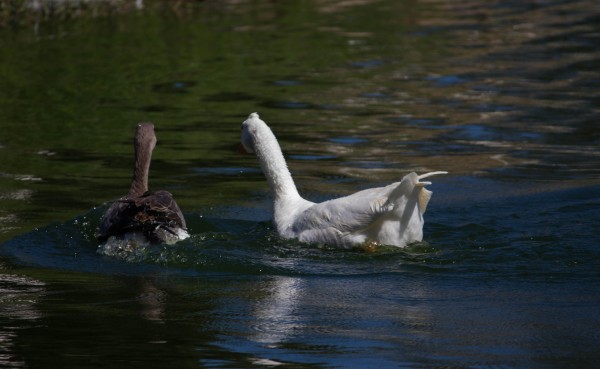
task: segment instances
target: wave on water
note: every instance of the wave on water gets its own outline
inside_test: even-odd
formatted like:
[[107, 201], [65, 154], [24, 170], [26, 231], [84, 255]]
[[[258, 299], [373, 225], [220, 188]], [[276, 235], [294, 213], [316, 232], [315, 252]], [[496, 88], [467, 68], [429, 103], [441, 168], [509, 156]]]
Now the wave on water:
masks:
[[294, 276], [359, 276], [391, 274], [444, 275], [462, 278], [561, 280], [575, 278], [598, 278], [598, 251], [594, 241], [598, 235], [582, 220], [599, 215], [595, 198], [600, 188], [585, 188], [471, 203], [433, 205], [427, 215], [424, 241], [401, 248], [380, 246], [373, 253], [362, 250], [342, 250], [324, 245], [311, 245], [280, 238], [272, 230], [270, 222], [215, 218], [209, 218], [196, 214], [187, 214], [191, 237], [174, 245], [148, 245], [136, 246], [122, 242], [98, 246], [94, 236], [103, 208], [98, 208], [64, 223], [55, 223], [26, 233], [0, 245], [0, 253], [19, 265], [107, 274], [127, 274], [165, 273], [191, 276], [209, 274], [268, 274]]
[[0, 248], [0, 254], [7, 256], [15, 263], [20, 265], [86, 272], [114, 274], [138, 274], [167, 272], [171, 274], [196, 275], [206, 273], [268, 274], [291, 275], [343, 275], [374, 274], [398, 271], [405, 262], [413, 262], [417, 255], [429, 253], [433, 249], [425, 243], [419, 243], [404, 249], [382, 246], [374, 253], [358, 250], [342, 250], [324, 245], [307, 245], [294, 240], [282, 239], [272, 231], [270, 222], [209, 218], [191, 214], [187, 216], [191, 237], [173, 245], [136, 243], [135, 241], [113, 240], [98, 246], [94, 236], [103, 209], [94, 209], [88, 213], [63, 223], [55, 223], [36, 229], [5, 242]]

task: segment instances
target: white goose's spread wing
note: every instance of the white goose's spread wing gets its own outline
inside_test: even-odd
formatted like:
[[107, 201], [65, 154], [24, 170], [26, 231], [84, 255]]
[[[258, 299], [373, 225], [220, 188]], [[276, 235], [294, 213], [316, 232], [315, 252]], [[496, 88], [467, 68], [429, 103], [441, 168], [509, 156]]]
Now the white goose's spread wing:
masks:
[[302, 241], [335, 244], [339, 246], [349, 246], [362, 243], [366, 241], [372, 241], [391, 245], [402, 246], [412, 241], [420, 241], [422, 237], [423, 215], [432, 193], [423, 187], [431, 182], [419, 182], [424, 178], [446, 172], [431, 172], [419, 176], [414, 172], [408, 174], [399, 182], [383, 187], [364, 190], [348, 196], [316, 204], [301, 213], [294, 221], [293, 230], [297, 237]]
[[379, 216], [392, 209], [393, 205], [388, 202], [388, 196], [399, 183], [395, 183], [388, 186], [364, 190], [348, 196], [331, 200], [316, 204], [305, 211], [298, 217], [294, 223], [294, 231], [299, 234], [305, 231], [309, 231], [318, 232], [322, 237], [324, 232], [335, 232], [340, 233], [355, 232], [365, 228], [377, 220]]

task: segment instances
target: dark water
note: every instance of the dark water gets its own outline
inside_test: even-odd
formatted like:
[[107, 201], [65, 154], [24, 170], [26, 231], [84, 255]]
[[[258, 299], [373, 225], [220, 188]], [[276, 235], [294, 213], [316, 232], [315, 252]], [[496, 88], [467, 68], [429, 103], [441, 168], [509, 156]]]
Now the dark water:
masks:
[[[596, 1], [333, 1], [146, 3], [141, 11], [126, 2], [119, 8], [103, 7], [3, 19], [0, 37], [0, 367], [32, 368], [199, 367], [222, 368], [280, 367], [343, 368], [593, 368], [600, 360], [600, 7]], [[281, 240], [271, 231], [269, 190], [254, 157], [237, 155], [240, 123], [254, 110], [274, 128], [301, 193], [314, 202], [395, 181], [410, 171], [448, 170], [451, 174], [433, 179], [434, 195], [426, 212], [425, 241], [402, 249], [383, 247], [373, 254]], [[150, 187], [172, 191], [185, 213], [193, 237], [174, 246], [154, 246], [130, 253], [98, 251], [93, 236], [106, 202], [127, 192], [132, 162], [132, 136], [136, 122], [154, 121], [159, 142], [153, 157]]]

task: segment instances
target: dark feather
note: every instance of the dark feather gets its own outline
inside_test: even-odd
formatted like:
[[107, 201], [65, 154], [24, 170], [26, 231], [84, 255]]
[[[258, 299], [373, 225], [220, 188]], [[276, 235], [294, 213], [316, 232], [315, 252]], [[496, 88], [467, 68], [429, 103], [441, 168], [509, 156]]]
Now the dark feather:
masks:
[[174, 235], [177, 228], [187, 229], [184, 217], [178, 205], [169, 192], [165, 191], [158, 191], [154, 192], [148, 191], [141, 196], [132, 198], [124, 197], [112, 203], [110, 207], [102, 218], [97, 238], [99, 242], [103, 242], [112, 236], [121, 236], [129, 232], [142, 232], [150, 242], [164, 242], [156, 232], [157, 229], [161, 228]]

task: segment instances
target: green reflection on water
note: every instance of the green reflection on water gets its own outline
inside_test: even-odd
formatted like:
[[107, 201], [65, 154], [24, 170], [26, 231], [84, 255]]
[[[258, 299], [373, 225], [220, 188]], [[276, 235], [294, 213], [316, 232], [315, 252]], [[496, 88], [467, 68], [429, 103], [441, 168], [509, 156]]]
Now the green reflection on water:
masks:
[[[250, 112], [258, 110], [279, 128], [281, 142], [298, 141], [302, 127], [312, 126], [312, 133], [331, 132], [332, 124], [324, 124], [324, 118], [338, 113], [339, 98], [325, 92], [341, 88], [340, 76], [368, 85], [377, 68], [386, 60], [401, 63], [392, 57], [399, 49], [426, 52], [429, 41], [411, 43], [402, 35], [411, 29], [419, 8], [410, 3], [352, 7], [339, 9], [296, 1], [283, 4], [254, 3], [216, 7], [186, 4], [185, 14], [179, 14], [157, 2], [139, 12], [76, 18], [69, 21], [49, 21], [5, 30], [0, 36], [0, 151], [1, 188], [0, 207], [7, 214], [16, 213], [19, 219], [17, 228], [26, 229], [56, 220], [64, 220], [124, 193], [130, 178], [133, 130], [137, 122], [147, 120], [155, 122], [159, 143], [153, 158], [151, 187], [172, 189], [185, 209], [194, 210], [239, 200], [240, 192], [248, 194], [266, 188], [259, 172], [240, 180], [240, 175], [200, 176], [194, 168], [226, 167], [257, 168], [252, 158], [240, 158], [236, 152], [240, 123]], [[28, 200], [8, 199], [10, 190], [29, 190]], [[349, 116], [343, 120], [344, 131], [363, 123], [361, 118]], [[385, 12], [401, 10], [406, 17], [380, 20]], [[31, 176], [35, 181], [15, 181], [15, 176]], [[380, 45], [394, 45], [384, 56]], [[305, 109], [293, 109], [295, 103]]]

